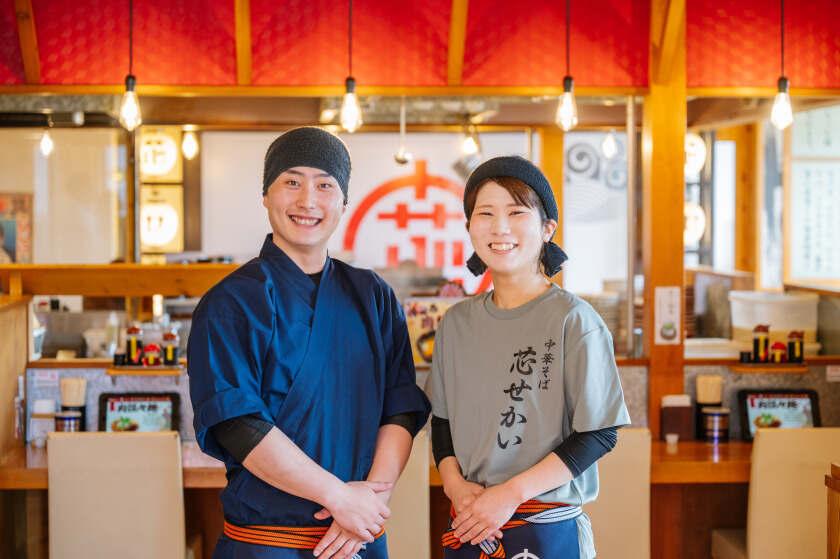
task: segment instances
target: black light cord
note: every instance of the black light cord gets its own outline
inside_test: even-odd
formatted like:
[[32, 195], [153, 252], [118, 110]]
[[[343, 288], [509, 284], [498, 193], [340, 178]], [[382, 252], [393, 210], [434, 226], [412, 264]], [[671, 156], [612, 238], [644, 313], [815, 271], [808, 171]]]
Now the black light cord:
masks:
[[352, 36], [353, 8], [353, 0], [349, 0], [349, 6], [348, 29], [348, 42], [349, 72], [349, 76], [353, 76], [352, 65], [353, 61], [352, 52]]
[[129, 0], [129, 74], [133, 76], [133, 0]]
[[566, 0], [566, 76], [570, 75], [570, 34], [571, 0]]
[[780, 0], [781, 11], [780, 24], [781, 64], [781, 75], [784, 76], [785, 74], [785, 31], [784, 27], [785, 19], [785, 4], [784, 0]]

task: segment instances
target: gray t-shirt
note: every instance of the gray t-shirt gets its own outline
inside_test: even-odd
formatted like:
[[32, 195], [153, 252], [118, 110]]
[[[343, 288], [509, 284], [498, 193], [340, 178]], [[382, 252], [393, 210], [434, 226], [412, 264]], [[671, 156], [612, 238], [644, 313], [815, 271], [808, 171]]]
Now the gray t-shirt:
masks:
[[[583, 300], [553, 285], [543, 295], [515, 309], [502, 309], [493, 304], [492, 293], [478, 295], [459, 303], [448, 310], [436, 334], [431, 377], [428, 387], [434, 415], [449, 420], [455, 454], [465, 479], [487, 486], [497, 485], [537, 464], [573, 432], [591, 431], [630, 423], [615, 362], [611, 335], [599, 315]], [[538, 500], [581, 505], [596, 499], [598, 491], [597, 463], [570, 482], [538, 496]]]

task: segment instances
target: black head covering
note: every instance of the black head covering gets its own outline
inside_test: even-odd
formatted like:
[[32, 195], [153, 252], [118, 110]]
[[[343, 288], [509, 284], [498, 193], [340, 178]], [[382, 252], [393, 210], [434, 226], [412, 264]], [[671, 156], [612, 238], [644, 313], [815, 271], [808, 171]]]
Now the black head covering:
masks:
[[[504, 156], [490, 159], [477, 167], [468, 178], [464, 194], [464, 208], [467, 219], [471, 217], [466, 206], [467, 195], [487, 180], [498, 177], [512, 177], [520, 180], [529, 186], [537, 195], [541, 202], [547, 217], [555, 221], [559, 221], [558, 208], [552, 189], [547, 179], [537, 166], [520, 156]], [[548, 277], [556, 275], [561, 269], [563, 264], [568, 258], [562, 249], [552, 241], [544, 243], [541, 259], [544, 271]], [[486, 270], [486, 266], [475, 252], [467, 262], [468, 269], [476, 276], [483, 274]]]
[[347, 200], [351, 166], [350, 155], [344, 142], [335, 135], [323, 129], [314, 127], [301, 127], [287, 131], [272, 142], [265, 155], [263, 179], [263, 196], [267, 193], [268, 189], [278, 176], [288, 169], [299, 166], [321, 169], [336, 179]]

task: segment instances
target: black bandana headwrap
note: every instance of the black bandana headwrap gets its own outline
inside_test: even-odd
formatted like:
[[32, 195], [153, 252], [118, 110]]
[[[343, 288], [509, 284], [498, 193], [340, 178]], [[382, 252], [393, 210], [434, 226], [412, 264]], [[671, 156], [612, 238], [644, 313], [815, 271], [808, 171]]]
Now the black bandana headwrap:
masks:
[[[551, 186], [542, 172], [531, 162], [519, 156], [505, 156], [493, 158], [479, 165], [470, 176], [467, 182], [464, 194], [466, 218], [470, 218], [466, 204], [467, 194], [475, 189], [485, 181], [497, 177], [512, 177], [520, 180], [529, 186], [537, 195], [541, 201], [547, 217], [555, 221], [559, 218], [558, 209]], [[541, 257], [541, 261], [545, 274], [549, 277], [556, 275], [562, 268], [563, 264], [568, 258], [564, 251], [556, 244], [550, 240], [544, 243]], [[476, 276], [483, 274], [487, 268], [483, 261], [474, 253], [467, 262], [468, 269]]]

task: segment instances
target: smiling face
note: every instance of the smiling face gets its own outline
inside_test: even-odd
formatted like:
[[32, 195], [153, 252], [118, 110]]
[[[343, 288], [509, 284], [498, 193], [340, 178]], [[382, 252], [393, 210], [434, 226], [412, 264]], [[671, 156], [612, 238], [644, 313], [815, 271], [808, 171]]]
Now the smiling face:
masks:
[[517, 179], [501, 178], [488, 181], [478, 188], [474, 201], [474, 206], [468, 222], [468, 228], [473, 246], [477, 254], [494, 275], [513, 275], [530, 272], [539, 273], [539, 260], [544, 242], [550, 240], [558, 224], [554, 221], [546, 219], [539, 199], [529, 187]]
[[329, 239], [336, 229], [345, 209], [344, 195], [336, 179], [319, 169], [308, 167], [294, 167], [281, 173], [268, 189], [263, 200], [274, 235], [274, 242], [288, 253], [308, 255], [325, 251]]

